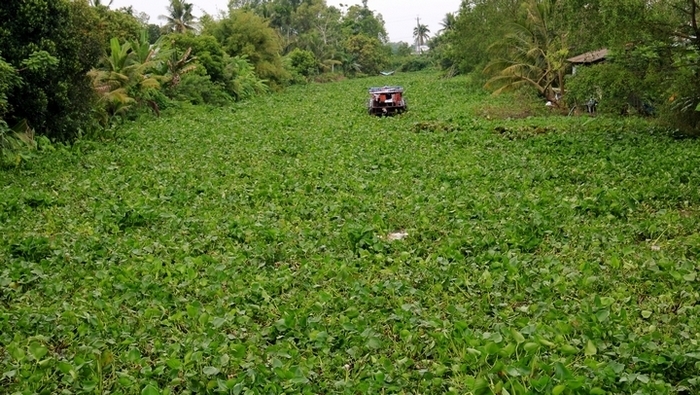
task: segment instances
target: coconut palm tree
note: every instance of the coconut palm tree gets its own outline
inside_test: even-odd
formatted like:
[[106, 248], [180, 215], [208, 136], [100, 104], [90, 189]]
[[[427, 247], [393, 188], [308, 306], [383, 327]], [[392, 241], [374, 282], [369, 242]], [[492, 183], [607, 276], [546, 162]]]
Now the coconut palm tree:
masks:
[[90, 0], [90, 4], [94, 7], [103, 8], [101, 7], [108, 8], [112, 5], [113, 1], [114, 0], [108, 0], [110, 1], [106, 2], [102, 0]]
[[[108, 116], [122, 115], [134, 104], [145, 103], [153, 107], [150, 99], [147, 98], [149, 91], [160, 87], [159, 77], [150, 73], [157, 65], [156, 52], [149, 45], [145, 33], [142, 33], [140, 41], [121, 44], [117, 38], [112, 38], [110, 42], [110, 53], [103, 61], [104, 67], [100, 69], [93, 69], [88, 75], [92, 78], [93, 86], [103, 104]], [[157, 108], [153, 109], [158, 113]]]
[[414, 28], [413, 35], [415, 39], [418, 46], [421, 47], [428, 41], [430, 31], [427, 25], [420, 24]]
[[160, 15], [159, 19], [166, 21], [166, 27], [170, 30], [177, 33], [184, 33], [188, 31], [196, 29], [195, 18], [192, 13], [193, 9], [193, 5], [183, 0], [170, 0], [170, 5], [167, 7], [168, 13], [167, 15]]
[[456, 17], [454, 13], [447, 13], [445, 17], [441, 23], [442, 28], [439, 32], [446, 32], [454, 30], [456, 26]]
[[527, 86], [535, 88], [539, 94], [557, 106], [559, 96], [557, 90], [564, 94], [565, 60], [568, 54], [568, 48], [566, 44], [566, 36], [555, 25], [555, 14], [556, 0], [527, 0], [526, 5], [527, 16], [521, 21], [512, 24], [510, 33], [505, 36], [503, 40], [493, 45], [490, 49], [500, 55], [487, 65], [484, 72], [495, 75], [487, 82], [486, 86], [495, 89], [494, 95], [506, 90]]

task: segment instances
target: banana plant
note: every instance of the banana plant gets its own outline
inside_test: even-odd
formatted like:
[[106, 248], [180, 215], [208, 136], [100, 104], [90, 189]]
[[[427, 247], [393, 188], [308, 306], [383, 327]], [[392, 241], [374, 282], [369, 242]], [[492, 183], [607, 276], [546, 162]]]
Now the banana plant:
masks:
[[165, 64], [167, 68], [167, 78], [171, 87], [175, 87], [180, 83], [182, 75], [186, 74], [196, 69], [196, 65], [191, 63], [195, 61], [197, 57], [192, 57], [191, 54], [192, 49], [190, 46], [184, 53], [180, 54], [174, 49], [170, 51], [170, 55]]

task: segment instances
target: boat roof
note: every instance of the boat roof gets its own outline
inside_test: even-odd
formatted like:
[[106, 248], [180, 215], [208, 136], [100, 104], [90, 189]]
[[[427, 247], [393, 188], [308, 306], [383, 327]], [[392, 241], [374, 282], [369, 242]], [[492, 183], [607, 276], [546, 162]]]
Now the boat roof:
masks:
[[391, 92], [403, 92], [404, 88], [400, 86], [386, 86], [382, 87], [371, 87], [369, 90], [370, 93]]

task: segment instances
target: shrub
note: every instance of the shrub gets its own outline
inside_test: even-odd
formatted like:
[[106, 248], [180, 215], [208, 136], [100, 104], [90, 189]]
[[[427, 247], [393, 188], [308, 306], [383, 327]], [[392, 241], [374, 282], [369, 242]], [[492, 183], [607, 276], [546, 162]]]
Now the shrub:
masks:
[[267, 20], [251, 12], [240, 10], [233, 10], [227, 17], [205, 26], [204, 33], [213, 35], [223, 46], [224, 51], [231, 57], [245, 57], [253, 66], [256, 75], [268, 81], [274, 86], [282, 86], [289, 76], [282, 63], [280, 38], [277, 32], [270, 26]]
[[419, 71], [423, 70], [432, 66], [430, 59], [426, 56], [414, 56], [407, 59], [400, 67], [400, 71], [405, 72], [412, 72]]
[[679, 57], [676, 63], [676, 71], [674, 75], [673, 81], [667, 94], [668, 99], [666, 99], [661, 107], [661, 118], [664, 123], [684, 133], [697, 136], [700, 135], [700, 51], [691, 49], [688, 52]]
[[171, 95], [174, 99], [182, 101], [187, 101], [193, 104], [223, 105], [232, 101], [232, 99], [224, 90], [221, 85], [216, 84], [212, 82], [210, 76], [196, 73], [190, 73], [183, 76], [180, 83], [173, 90]]
[[213, 82], [224, 82], [224, 52], [223, 48], [217, 39], [213, 36], [204, 34], [196, 36], [193, 34], [190, 33], [186, 34], [170, 34], [167, 38], [170, 42], [171, 47], [175, 48], [184, 53], [189, 48], [191, 48], [191, 55], [196, 59], [196, 63], [202, 66]]
[[326, 83], [342, 81], [342, 80], [346, 79], [345, 75], [344, 74], [339, 72], [334, 72], [336, 73], [325, 73], [318, 75], [314, 77], [314, 82], [321, 83]]
[[569, 106], [577, 105], [581, 106], [593, 98], [598, 102], [598, 111], [603, 113], [616, 114], [622, 114], [635, 113], [649, 115], [653, 112], [651, 103], [655, 100], [648, 93], [645, 82], [620, 63], [604, 63], [602, 64], [579, 67], [575, 75], [568, 77], [566, 100]]
[[652, 115], [656, 113], [656, 108], [665, 89], [669, 64], [668, 55], [663, 53], [663, 45], [640, 45], [631, 49], [620, 50], [619, 54], [614, 53], [607, 62], [595, 65], [578, 67], [576, 75], [568, 77], [566, 96], [569, 104], [582, 104], [593, 98], [599, 102], [598, 111], [606, 113]]
[[302, 50], [296, 47], [288, 56], [289, 60], [292, 71], [297, 73], [305, 77], [309, 77], [318, 73], [318, 65], [315, 57], [313, 53], [307, 50]]
[[224, 71], [226, 92], [233, 97], [237, 101], [246, 99], [255, 95], [269, 92], [269, 88], [266, 80], [260, 79], [256, 73], [254, 67], [248, 59], [244, 56], [227, 57], [225, 59], [225, 67]]

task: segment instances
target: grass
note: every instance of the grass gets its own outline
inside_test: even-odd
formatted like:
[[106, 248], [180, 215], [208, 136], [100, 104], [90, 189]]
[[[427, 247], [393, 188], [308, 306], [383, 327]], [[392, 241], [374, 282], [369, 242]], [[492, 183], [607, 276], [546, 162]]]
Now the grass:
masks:
[[[114, 142], [79, 142], [16, 170], [0, 173], [0, 387], [7, 393], [95, 393], [136, 394], [197, 393], [270, 394], [288, 393], [629, 394], [695, 393], [700, 390], [698, 255], [700, 251], [700, 141], [675, 140], [634, 119], [566, 118], [518, 109], [511, 97], [494, 98], [469, 87], [467, 77], [445, 80], [423, 73], [292, 88], [285, 92], [221, 109], [187, 107], [171, 110], [163, 118], [125, 125]], [[411, 110], [398, 118], [373, 118], [363, 110], [367, 86], [404, 84]], [[498, 120], [493, 114], [530, 114]], [[403, 240], [390, 240], [396, 231], [409, 234]]]

